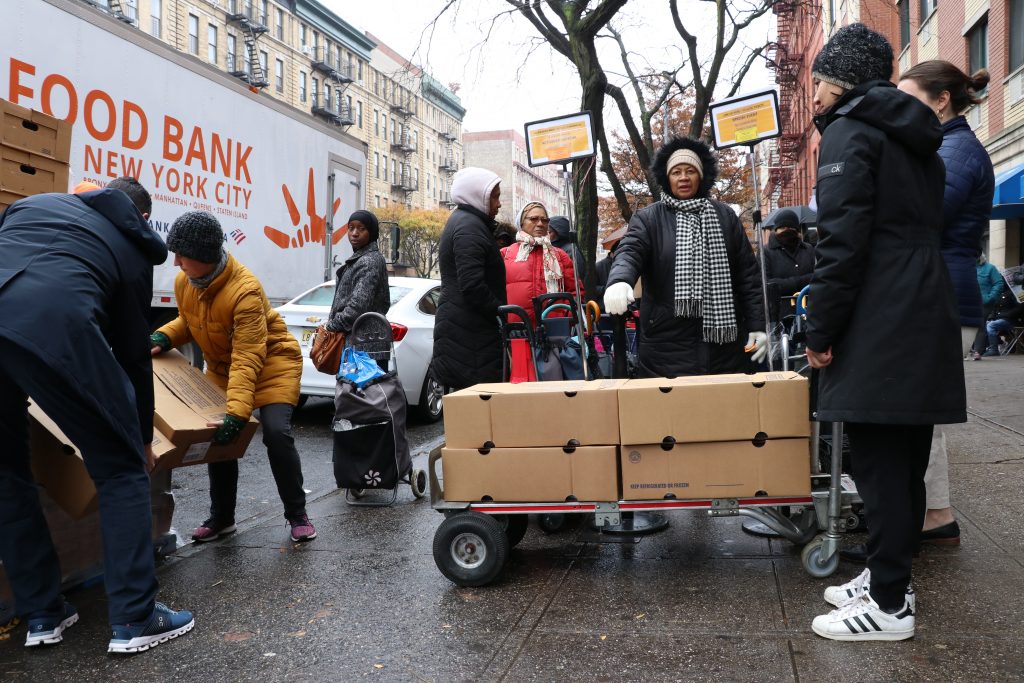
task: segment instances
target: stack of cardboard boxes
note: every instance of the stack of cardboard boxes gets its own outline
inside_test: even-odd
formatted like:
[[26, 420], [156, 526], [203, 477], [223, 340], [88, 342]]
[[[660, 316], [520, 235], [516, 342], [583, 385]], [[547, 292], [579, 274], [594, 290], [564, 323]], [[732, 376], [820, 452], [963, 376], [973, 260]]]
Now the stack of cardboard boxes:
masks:
[[810, 490], [808, 387], [806, 378], [791, 372], [750, 375], [722, 375], [668, 379], [618, 380], [479, 385], [445, 396], [446, 446], [442, 455], [444, 498], [449, 501], [541, 502], [732, 498], [807, 495]]
[[0, 207], [0, 211], [19, 199], [36, 194], [68, 191], [71, 127], [69, 123], [0, 99]]

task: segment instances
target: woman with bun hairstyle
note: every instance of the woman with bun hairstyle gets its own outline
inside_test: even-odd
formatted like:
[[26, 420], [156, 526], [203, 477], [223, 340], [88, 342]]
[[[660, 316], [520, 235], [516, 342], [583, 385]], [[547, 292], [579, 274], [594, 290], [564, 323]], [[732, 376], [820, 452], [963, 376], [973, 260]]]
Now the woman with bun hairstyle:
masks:
[[[931, 60], [916, 65], [900, 76], [899, 89], [917, 98], [935, 112], [942, 126], [943, 138], [938, 152], [945, 165], [945, 186], [943, 200], [943, 224], [941, 251], [953, 284], [959, 308], [963, 354], [969, 353], [979, 327], [984, 327], [983, 303], [975, 266], [982, 251], [982, 241], [989, 224], [994, 190], [994, 170], [988, 154], [971, 129], [962, 113], [970, 106], [980, 102], [978, 94], [989, 82], [989, 73], [981, 68], [970, 77], [949, 61]], [[928, 468], [925, 478], [928, 510], [925, 517], [921, 537], [921, 542], [948, 545], [959, 545], [960, 531], [950, 506], [947, 456], [944, 433], [938, 428], [934, 434]]]

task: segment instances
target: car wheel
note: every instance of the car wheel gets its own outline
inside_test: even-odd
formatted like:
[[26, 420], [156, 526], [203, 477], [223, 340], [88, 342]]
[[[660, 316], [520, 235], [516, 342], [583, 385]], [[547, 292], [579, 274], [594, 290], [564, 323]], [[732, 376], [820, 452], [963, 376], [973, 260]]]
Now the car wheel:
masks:
[[428, 369], [420, 396], [420, 400], [415, 409], [418, 417], [425, 422], [433, 423], [440, 419], [443, 413], [443, 400], [445, 389], [434, 376], [432, 371]]

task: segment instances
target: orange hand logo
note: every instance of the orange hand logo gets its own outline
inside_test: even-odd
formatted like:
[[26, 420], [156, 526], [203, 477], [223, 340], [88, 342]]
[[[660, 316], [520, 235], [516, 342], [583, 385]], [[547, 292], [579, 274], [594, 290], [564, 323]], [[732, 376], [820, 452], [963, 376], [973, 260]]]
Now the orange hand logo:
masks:
[[[282, 191], [294, 232], [292, 236], [271, 226], [264, 226], [264, 233], [272, 242], [282, 249], [299, 248], [308, 243], [324, 244], [326, 235], [326, 213], [323, 217], [317, 214], [314, 184], [313, 169], [309, 168], [306, 208], [308, 222], [303, 224], [301, 215], [287, 185], [282, 184]], [[332, 245], [336, 245], [347, 233], [347, 225], [334, 229], [332, 236]], [[335, 198], [333, 206], [332, 217], [337, 213], [341, 203], [340, 198]]]

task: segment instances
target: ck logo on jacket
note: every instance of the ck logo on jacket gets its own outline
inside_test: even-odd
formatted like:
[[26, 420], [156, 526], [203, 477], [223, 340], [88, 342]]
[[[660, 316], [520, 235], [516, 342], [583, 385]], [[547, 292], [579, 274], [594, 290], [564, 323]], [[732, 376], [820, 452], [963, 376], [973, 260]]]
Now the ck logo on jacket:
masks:
[[828, 177], [842, 175], [845, 167], [845, 162], [837, 162], [819, 167], [817, 176], [819, 181]]

